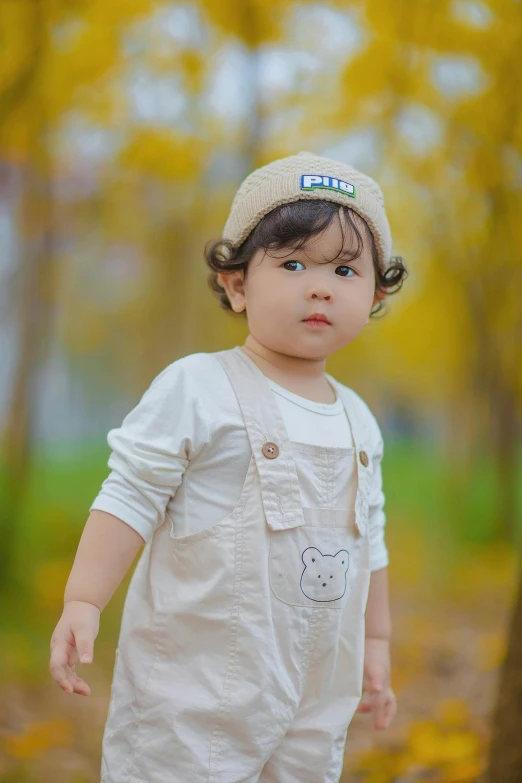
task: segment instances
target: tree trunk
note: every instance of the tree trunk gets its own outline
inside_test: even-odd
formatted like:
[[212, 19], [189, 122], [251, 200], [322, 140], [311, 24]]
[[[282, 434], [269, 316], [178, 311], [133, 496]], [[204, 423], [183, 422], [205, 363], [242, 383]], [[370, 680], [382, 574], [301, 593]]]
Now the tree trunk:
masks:
[[498, 505], [498, 528], [503, 538], [516, 544], [518, 531], [516, 526], [517, 508], [517, 469], [518, 421], [515, 395], [514, 390], [507, 389], [500, 387], [493, 396], [492, 403], [494, 407], [491, 412], [492, 423], [494, 431], [493, 443], [497, 476], [497, 490], [499, 494]]
[[56, 266], [53, 252], [52, 213], [52, 191], [49, 156], [47, 146], [47, 118], [42, 96], [31, 91], [29, 74], [34, 74], [45, 46], [46, 27], [44, 6], [39, 0], [33, 3], [35, 39], [34, 56], [19, 83], [17, 92], [13, 89], [0, 105], [14, 107], [15, 97], [27, 105], [27, 118], [31, 117], [32, 149], [21, 170], [23, 176], [19, 228], [19, 236], [23, 247], [17, 272], [14, 310], [17, 321], [17, 341], [18, 355], [3, 435], [2, 467], [4, 474], [4, 487], [0, 503], [0, 593], [14, 586], [16, 571], [14, 567], [15, 535], [27, 487], [30, 465], [33, 425], [38, 399], [37, 380], [46, 352], [54, 308]]
[[[5, 489], [0, 505], [0, 592], [13, 585], [14, 567], [15, 532], [20, 515], [28, 482], [33, 431], [38, 402], [38, 376], [47, 352], [47, 345], [52, 323], [56, 268], [53, 258], [50, 213], [50, 181], [42, 182], [40, 173], [36, 173], [27, 166], [22, 198], [21, 240], [24, 244], [17, 276], [17, 299], [15, 308], [18, 324], [18, 353], [4, 430], [2, 459], [5, 481]], [[26, 234], [30, 222], [29, 236]]]
[[522, 577], [519, 592], [514, 609], [509, 633], [507, 654], [501, 671], [497, 703], [493, 716], [489, 764], [484, 783], [522, 783], [522, 746], [521, 737], [522, 715]]

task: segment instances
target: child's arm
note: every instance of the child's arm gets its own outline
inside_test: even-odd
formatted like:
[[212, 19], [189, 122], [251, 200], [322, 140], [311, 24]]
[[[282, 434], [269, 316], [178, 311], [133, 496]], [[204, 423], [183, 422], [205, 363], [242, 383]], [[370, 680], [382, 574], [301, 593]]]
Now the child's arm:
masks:
[[114, 515], [100, 510], [93, 510], [90, 514], [83, 531], [69, 578], [65, 590], [64, 603], [72, 601], [82, 601], [92, 603], [101, 613], [130, 568], [139, 550], [145, 543], [143, 538], [134, 529]]
[[366, 638], [374, 638], [383, 639], [389, 641], [391, 636], [391, 618], [388, 591], [388, 568], [384, 567], [374, 571], [371, 574], [369, 591], [365, 616], [365, 634]]
[[388, 592], [388, 568], [384, 567], [372, 572], [365, 616], [365, 647], [363, 693], [363, 699], [358, 707], [358, 712], [367, 712], [374, 711], [374, 728], [379, 729], [386, 729], [397, 713], [397, 700], [390, 684], [390, 651], [391, 621]]
[[110, 431], [106, 437], [111, 450], [108, 464], [111, 469], [91, 507], [66, 587], [63, 613], [54, 631], [51, 642], [51, 674], [63, 690], [89, 695], [89, 686], [75, 674], [74, 665], [86, 654], [92, 660], [93, 644], [99, 631], [100, 615], [132, 564], [140, 547], [149, 541], [163, 523], [170, 498], [174, 496], [190, 461], [196, 458], [209, 442], [211, 437], [206, 405], [202, 399], [202, 390], [208, 378], [205, 356], [196, 354], [181, 358], [164, 369], [153, 381], [136, 407], [127, 414], [121, 426]]
[[100, 614], [127, 573], [144, 541], [136, 531], [117, 517], [100, 510], [93, 510], [89, 515], [80, 540], [71, 572], [65, 589], [64, 610], [51, 638], [51, 650], [50, 669], [52, 676], [61, 688], [68, 693], [90, 694], [90, 687], [75, 674], [74, 667], [79, 659], [87, 663], [92, 662], [94, 642], [98, 634]]

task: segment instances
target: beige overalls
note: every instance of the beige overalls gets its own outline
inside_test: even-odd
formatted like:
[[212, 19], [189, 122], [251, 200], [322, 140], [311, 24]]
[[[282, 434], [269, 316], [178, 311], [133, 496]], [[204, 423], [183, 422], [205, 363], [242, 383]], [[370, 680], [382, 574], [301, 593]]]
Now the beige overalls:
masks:
[[[173, 537], [168, 518], [146, 545], [131, 580], [125, 602], [103, 743], [102, 783], [335, 783], [341, 775], [346, 732], [361, 697], [364, 649], [364, 617], [370, 577], [367, 519], [372, 467], [370, 434], [360, 397], [330, 376], [326, 376], [343, 401], [352, 431], [354, 448], [330, 448], [290, 442], [274, 395], [264, 374], [239, 347], [215, 353], [228, 375], [240, 405], [253, 454], [237, 506], [221, 523], [183, 538]], [[299, 478], [302, 461], [313, 462], [317, 480], [316, 507], [302, 507]]]

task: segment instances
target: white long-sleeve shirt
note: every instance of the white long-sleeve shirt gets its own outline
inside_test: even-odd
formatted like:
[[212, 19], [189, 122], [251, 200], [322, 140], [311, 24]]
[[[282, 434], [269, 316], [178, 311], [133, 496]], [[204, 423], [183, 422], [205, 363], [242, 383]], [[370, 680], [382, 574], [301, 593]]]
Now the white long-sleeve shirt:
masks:
[[[241, 411], [227, 375], [218, 359], [210, 353], [202, 352], [188, 355], [173, 362], [157, 375], [135, 408], [128, 413], [120, 427], [109, 431], [107, 441], [112, 450], [108, 463], [111, 472], [104, 482], [90, 509], [102, 510], [115, 515], [138, 532], [147, 543], [156, 529], [168, 518], [175, 536], [185, 536], [214, 525], [228, 516], [237, 504], [249, 464], [251, 450]], [[353, 447], [349, 425], [341, 399], [329, 404], [315, 402], [294, 393], [267, 378], [280, 410], [290, 441], [317, 445], [349, 448]], [[372, 571], [388, 566], [388, 553], [384, 538], [385, 517], [380, 464], [373, 474], [373, 485], [369, 509], [369, 528]], [[300, 471], [303, 506], [313, 505], [314, 473], [303, 464]]]

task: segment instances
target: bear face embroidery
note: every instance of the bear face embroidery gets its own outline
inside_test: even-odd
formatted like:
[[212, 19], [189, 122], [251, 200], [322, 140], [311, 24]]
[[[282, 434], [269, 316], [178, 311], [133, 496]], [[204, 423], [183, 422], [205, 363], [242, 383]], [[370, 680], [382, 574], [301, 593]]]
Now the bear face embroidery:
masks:
[[302, 560], [305, 567], [301, 576], [301, 589], [305, 596], [314, 602], [331, 602], [339, 599], [346, 593], [346, 575], [349, 565], [349, 553], [345, 550], [341, 550], [334, 555], [322, 554], [316, 547], [309, 547], [302, 553]]

